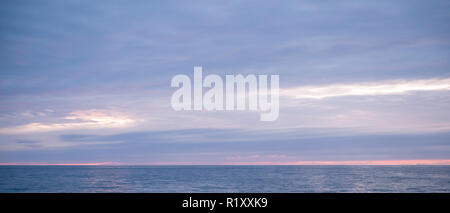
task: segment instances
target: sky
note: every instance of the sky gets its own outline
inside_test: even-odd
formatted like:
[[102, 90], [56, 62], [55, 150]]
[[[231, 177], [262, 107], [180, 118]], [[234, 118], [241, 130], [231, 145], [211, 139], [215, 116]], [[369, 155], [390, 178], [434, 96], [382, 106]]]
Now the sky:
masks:
[[[442, 0], [430, 1], [411, 0], [349, 1], [132, 1], [44, 1], [3, 1], [0, 7], [0, 164], [122, 165], [207, 164], [255, 165], [304, 164], [450, 164], [450, 12], [450, 2]], [[181, 73], [193, 78], [193, 66], [203, 66], [203, 75], [280, 75], [280, 114], [276, 122], [259, 121], [259, 112], [243, 111], [174, 111], [169, 102], [176, 88], [170, 86], [172, 77]]]

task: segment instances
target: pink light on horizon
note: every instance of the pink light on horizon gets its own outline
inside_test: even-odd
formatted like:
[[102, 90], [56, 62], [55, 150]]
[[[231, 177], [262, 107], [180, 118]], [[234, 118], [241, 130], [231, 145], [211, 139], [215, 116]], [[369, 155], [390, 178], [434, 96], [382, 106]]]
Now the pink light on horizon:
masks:
[[450, 159], [438, 159], [428, 160], [383, 160], [361, 161], [300, 161], [284, 162], [262, 161], [246, 161], [224, 162], [213, 163], [209, 162], [176, 161], [172, 162], [161, 162], [141, 163], [143, 164], [135, 163], [109, 162], [76, 163], [37, 163], [33, 162], [25, 163], [0, 163], [0, 166], [28, 165], [31, 166], [49, 166], [53, 165], [58, 166], [103, 166], [112, 165], [110, 166], [119, 165], [185, 165], [450, 165]]
[[283, 162], [259, 161], [241, 162], [237, 162], [225, 163], [231, 165], [450, 165], [450, 159], [437, 159], [433, 160], [383, 160], [361, 161], [305, 161]]
[[[144, 165], [450, 165], [450, 159], [434, 159], [430, 160], [424, 159], [417, 159], [415, 160], [383, 160], [361, 161], [288, 161], [284, 162], [282, 161], [278, 162], [270, 161], [244, 161], [222, 162], [215, 163], [207, 162], [153, 162]], [[240, 159], [238, 158], [232, 158], [235, 159]]]
[[28, 163], [0, 163], [0, 166], [18, 166], [22, 165], [31, 166], [53, 166], [51, 165], [60, 166], [93, 166], [112, 165], [125, 165], [125, 164], [117, 162], [103, 162], [85, 163], [40, 163], [30, 162]]

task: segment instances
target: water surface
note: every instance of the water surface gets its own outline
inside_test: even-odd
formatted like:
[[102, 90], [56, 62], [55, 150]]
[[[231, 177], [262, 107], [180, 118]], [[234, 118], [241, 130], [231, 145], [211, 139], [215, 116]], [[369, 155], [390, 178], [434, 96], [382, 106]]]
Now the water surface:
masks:
[[0, 192], [450, 192], [450, 166], [0, 166]]

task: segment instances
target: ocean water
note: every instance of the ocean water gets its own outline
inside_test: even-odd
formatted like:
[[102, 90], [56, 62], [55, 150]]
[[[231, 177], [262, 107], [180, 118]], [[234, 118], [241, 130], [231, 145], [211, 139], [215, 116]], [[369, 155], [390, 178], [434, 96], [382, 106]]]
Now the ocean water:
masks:
[[450, 166], [0, 166], [0, 192], [345, 192], [450, 192]]

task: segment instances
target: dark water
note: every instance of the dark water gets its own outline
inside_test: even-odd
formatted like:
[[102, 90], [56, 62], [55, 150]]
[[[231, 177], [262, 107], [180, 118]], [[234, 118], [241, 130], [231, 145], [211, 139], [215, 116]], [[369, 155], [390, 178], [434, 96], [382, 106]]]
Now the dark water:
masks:
[[0, 166], [0, 192], [450, 192], [450, 166]]

